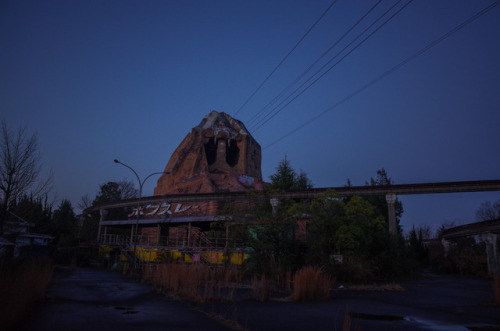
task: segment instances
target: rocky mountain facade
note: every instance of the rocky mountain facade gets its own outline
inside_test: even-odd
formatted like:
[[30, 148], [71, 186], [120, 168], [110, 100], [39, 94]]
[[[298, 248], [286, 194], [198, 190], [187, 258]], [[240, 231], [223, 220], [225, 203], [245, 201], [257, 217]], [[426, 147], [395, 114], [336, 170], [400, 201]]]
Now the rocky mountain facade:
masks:
[[173, 153], [164, 171], [171, 174], [165, 174], [160, 177], [154, 190], [154, 195], [199, 193], [236, 192], [245, 191], [250, 189], [263, 190], [263, 185], [261, 170], [261, 148], [248, 131], [242, 122], [223, 112], [212, 111], [204, 117], [200, 124], [192, 129]]

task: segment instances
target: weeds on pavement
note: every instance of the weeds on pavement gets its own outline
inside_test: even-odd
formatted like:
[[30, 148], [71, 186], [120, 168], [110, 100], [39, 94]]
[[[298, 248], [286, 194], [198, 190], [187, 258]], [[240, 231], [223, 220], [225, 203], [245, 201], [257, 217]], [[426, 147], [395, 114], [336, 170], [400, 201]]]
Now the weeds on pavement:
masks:
[[47, 259], [42, 259], [33, 261], [22, 261], [3, 263], [0, 267], [0, 298], [1, 302], [0, 317], [0, 329], [7, 329], [19, 321], [29, 308], [36, 302], [44, 299], [45, 295], [45, 291], [51, 278], [53, 269], [53, 265], [51, 261]]
[[151, 265], [147, 266], [144, 273], [144, 281], [148, 282], [164, 290], [175, 293], [180, 296], [197, 301], [204, 301], [214, 299], [232, 300], [234, 292], [234, 285], [242, 283], [242, 273], [239, 268], [232, 266], [209, 266], [205, 265], [166, 263], [165, 264]]

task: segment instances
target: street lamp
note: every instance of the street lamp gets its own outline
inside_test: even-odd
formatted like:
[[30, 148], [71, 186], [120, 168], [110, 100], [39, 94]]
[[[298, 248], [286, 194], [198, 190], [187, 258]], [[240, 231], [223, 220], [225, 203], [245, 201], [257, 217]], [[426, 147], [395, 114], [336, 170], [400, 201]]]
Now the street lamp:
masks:
[[143, 186], [147, 179], [154, 175], [161, 174], [170, 174], [170, 172], [156, 172], [152, 173], [145, 177], [142, 181], [137, 173], [133, 168], [126, 164], [116, 159], [114, 159], [114, 163], [120, 164], [126, 167], [132, 171], [136, 177], [139, 183], [139, 195], [137, 208], [135, 232], [135, 241], [133, 236], [132, 239], [134, 243], [134, 254], [136, 259], [136, 243], [138, 236], [138, 229], [140, 210], [140, 204], [142, 196], [142, 192]]

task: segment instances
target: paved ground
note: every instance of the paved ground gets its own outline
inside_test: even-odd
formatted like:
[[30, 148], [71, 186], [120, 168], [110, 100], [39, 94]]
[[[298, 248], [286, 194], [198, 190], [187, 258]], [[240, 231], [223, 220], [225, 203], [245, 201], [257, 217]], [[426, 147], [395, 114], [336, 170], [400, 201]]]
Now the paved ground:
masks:
[[136, 282], [121, 274], [97, 269], [77, 269], [73, 271], [58, 268], [55, 273], [54, 278], [47, 292], [47, 301], [37, 306], [15, 330], [22, 331], [44, 330], [59, 331], [92, 331], [105, 330], [128, 331], [139, 330], [143, 331], [156, 330], [229, 330], [221, 324], [199, 312], [193, 310], [180, 302], [168, 300], [165, 296], [158, 293], [150, 286]]
[[[472, 330], [476, 331], [500, 330], [500, 307], [493, 304], [493, 295], [490, 281], [447, 277], [434, 277], [429, 279], [401, 283], [406, 291], [396, 292], [358, 291], [339, 289], [332, 292], [332, 300], [325, 302], [309, 302], [303, 303], [271, 301], [263, 303], [252, 301], [243, 301], [228, 303], [220, 302], [194, 305], [200, 309], [238, 322], [241, 327], [248, 330], [342, 330], [346, 312], [350, 313], [351, 330]], [[16, 330], [113, 330], [121, 331], [136, 330], [226, 330], [229, 328], [180, 302], [168, 300], [149, 286], [137, 283], [120, 274], [94, 269], [81, 269], [71, 272], [59, 269], [48, 291], [48, 301], [39, 305]]]
[[204, 310], [237, 321], [243, 328], [251, 330], [342, 330], [347, 311], [350, 315], [351, 330], [474, 330], [500, 330], [500, 307], [495, 305], [491, 282], [483, 280], [433, 276], [435, 277], [415, 281], [401, 282], [405, 291], [358, 291], [346, 289], [337, 289], [332, 292], [332, 299], [327, 302], [271, 302], [256, 304], [255, 302], [209, 303], [202, 305]]
[[332, 292], [332, 299], [327, 302], [270, 302], [257, 304], [253, 302], [219, 303], [210, 303], [202, 305], [204, 310], [235, 320], [244, 328], [252, 330], [342, 330], [347, 311], [350, 315], [351, 330], [460, 330], [500, 330], [500, 307], [494, 304], [492, 285], [489, 281], [482, 280], [435, 276], [431, 278], [415, 281], [402, 282], [405, 291], [359, 291], [344, 289], [337, 289]]

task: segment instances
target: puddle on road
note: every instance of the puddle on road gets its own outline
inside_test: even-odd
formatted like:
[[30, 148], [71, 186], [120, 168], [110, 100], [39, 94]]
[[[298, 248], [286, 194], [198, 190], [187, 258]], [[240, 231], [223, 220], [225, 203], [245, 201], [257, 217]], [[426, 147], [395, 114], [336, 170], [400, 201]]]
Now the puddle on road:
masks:
[[136, 314], [139, 312], [133, 308], [135, 307], [122, 306], [118, 306], [113, 308], [116, 310], [120, 310], [123, 311], [123, 314]]
[[404, 320], [404, 318], [400, 316], [390, 315], [379, 315], [373, 314], [361, 313], [351, 312], [350, 314], [352, 318], [354, 318], [366, 320], [370, 320], [389, 321], [400, 321]]
[[362, 313], [350, 312], [350, 316], [356, 319], [376, 321], [405, 321], [418, 324], [425, 329], [436, 331], [488, 331], [499, 330], [498, 326], [487, 326], [467, 327], [462, 325], [450, 324], [445, 324], [440, 322], [413, 317], [407, 316], [405, 317], [393, 315], [378, 315], [374, 314]]
[[407, 321], [416, 323], [424, 327], [425, 329], [437, 331], [470, 331], [471, 329], [467, 327], [461, 325], [445, 324], [435, 321], [412, 317], [405, 317], [406, 322]]

